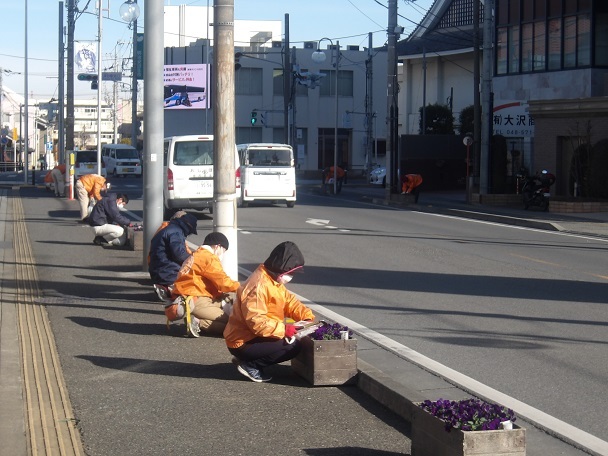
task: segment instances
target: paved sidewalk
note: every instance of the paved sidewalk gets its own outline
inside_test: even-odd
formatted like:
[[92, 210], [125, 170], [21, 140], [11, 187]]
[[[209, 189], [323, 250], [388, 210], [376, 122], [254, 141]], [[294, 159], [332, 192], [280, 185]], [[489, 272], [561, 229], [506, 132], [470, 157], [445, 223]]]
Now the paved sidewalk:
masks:
[[[275, 366], [273, 383], [260, 385], [245, 381], [235, 372], [222, 340], [214, 338], [184, 339], [178, 334], [168, 338], [161, 322], [161, 309], [141, 271], [141, 252], [93, 247], [89, 230], [74, 223], [78, 203], [53, 198], [40, 189], [23, 187], [15, 190], [0, 189], [0, 241], [3, 247], [0, 268], [2, 306], [0, 324], [0, 410], [0, 455], [77, 454], [190, 454], [357, 455], [387, 456], [410, 453], [408, 423], [412, 402], [426, 399], [428, 393], [458, 400], [471, 395], [386, 349], [359, 337], [359, 388], [310, 388], [286, 366]], [[36, 314], [28, 321], [34, 332], [44, 334], [51, 349], [48, 358], [60, 360], [60, 373], [50, 380], [58, 385], [55, 409], [44, 416], [51, 424], [32, 419], [22, 372], [28, 372], [28, 360], [19, 354], [30, 343], [19, 320], [26, 318], [25, 307], [35, 308]], [[505, 217], [503, 223], [541, 223], [595, 236], [602, 236], [608, 220], [608, 214], [589, 215], [535, 214], [514, 208], [470, 207], [453, 194], [422, 194], [417, 210], [466, 211], [483, 214], [475, 217]], [[580, 455], [585, 453], [525, 423], [529, 456]], [[348, 184], [342, 191], [351, 196], [381, 201], [376, 188]], [[51, 427], [60, 428], [54, 445], [38, 444], [49, 440]], [[74, 436], [82, 436], [82, 448]], [[47, 362], [41, 369], [52, 371]]]

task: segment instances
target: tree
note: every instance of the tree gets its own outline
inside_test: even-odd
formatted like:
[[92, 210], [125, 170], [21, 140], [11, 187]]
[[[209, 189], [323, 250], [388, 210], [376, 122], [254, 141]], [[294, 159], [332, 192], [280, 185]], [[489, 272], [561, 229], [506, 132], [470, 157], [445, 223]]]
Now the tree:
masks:
[[472, 137], [474, 133], [474, 105], [469, 105], [461, 110], [459, 117], [460, 131], [460, 135], [466, 135], [470, 134]]
[[454, 118], [451, 111], [447, 105], [436, 104], [430, 105], [432, 104], [427, 105], [426, 110], [421, 107], [419, 109], [420, 116], [419, 127], [419, 133], [422, 134], [423, 130], [423, 110], [426, 114], [426, 125], [425, 123], [426, 134], [454, 134]]

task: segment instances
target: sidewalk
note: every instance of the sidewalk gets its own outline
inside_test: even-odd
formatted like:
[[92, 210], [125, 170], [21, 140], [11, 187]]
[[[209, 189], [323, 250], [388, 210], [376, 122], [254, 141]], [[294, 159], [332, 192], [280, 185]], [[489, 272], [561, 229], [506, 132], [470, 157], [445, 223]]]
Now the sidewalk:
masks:
[[[286, 366], [277, 366], [272, 373], [277, 381], [261, 385], [246, 382], [236, 374], [222, 340], [213, 338], [187, 339], [168, 337], [161, 322], [162, 314], [148, 280], [142, 279], [141, 255], [137, 252], [93, 247], [89, 230], [74, 223], [77, 202], [55, 199], [37, 188], [10, 189], [0, 189], [0, 241], [4, 247], [0, 267], [2, 307], [0, 317], [0, 389], [2, 393], [0, 427], [1, 455], [76, 454], [174, 454], [187, 451], [192, 454], [359, 455], [385, 456], [409, 453], [409, 410], [413, 403], [437, 395], [457, 400], [471, 395], [388, 350], [359, 337], [359, 387], [331, 388], [310, 388]], [[562, 224], [575, 231], [595, 227], [599, 236], [606, 227], [608, 214], [567, 216], [540, 212], [538, 220], [526, 211], [509, 208], [480, 208], [458, 203], [453, 195], [421, 194], [419, 210], [465, 211], [534, 223]], [[520, 420], [520, 424], [527, 428], [528, 456], [586, 454]], [[364, 185], [346, 185], [342, 192], [373, 201], [376, 190]], [[20, 354], [20, 344], [33, 353], [40, 349], [40, 365], [31, 367], [33, 357]], [[42, 371], [54, 375], [32, 381]], [[56, 239], [48, 239], [49, 226], [53, 226]], [[57, 384], [44, 389], [35, 382]], [[36, 401], [53, 408], [33, 406]]]

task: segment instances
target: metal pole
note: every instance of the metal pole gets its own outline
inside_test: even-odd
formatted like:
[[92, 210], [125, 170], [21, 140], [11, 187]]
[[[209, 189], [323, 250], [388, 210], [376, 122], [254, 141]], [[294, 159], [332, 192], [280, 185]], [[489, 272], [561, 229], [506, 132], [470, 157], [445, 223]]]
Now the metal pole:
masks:
[[70, 151], [74, 150], [74, 63], [74, 41], [75, 19], [74, 15], [75, 9], [74, 0], [68, 0], [67, 23], [67, 50], [66, 81], [66, 116], [65, 120], [66, 150]]
[[334, 141], [334, 174], [333, 178], [334, 180], [333, 184], [334, 188], [334, 195], [338, 194], [337, 193], [337, 170], [338, 148], [338, 129], [339, 107], [338, 87], [339, 79], [338, 75], [339, 73], [340, 47], [338, 40], [335, 47], [336, 56], [335, 67], [336, 74], [335, 81], [335, 118]]
[[386, 176], [385, 199], [390, 200], [394, 182], [393, 175], [393, 160], [395, 156], [397, 147], [395, 143], [395, 133], [393, 130], [395, 127], [394, 117], [396, 112], [397, 76], [396, 72], [397, 68], [396, 51], [396, 36], [395, 29], [397, 25], [397, 0], [389, 0], [388, 5], [388, 26], [387, 33], [388, 37], [387, 52], [387, 126], [386, 169]]
[[[58, 153], [59, 163], [64, 163], [67, 165], [67, 161], [65, 151], [64, 120], [64, 86], [65, 82], [64, 65], [64, 50], [63, 27], [63, 14], [64, 4], [62, 0], [59, 0], [59, 22], [58, 26], [59, 30], [58, 37], [58, 111]], [[66, 167], [66, 183], [67, 181], [67, 166]]]
[[368, 57], [366, 63], [366, 171], [368, 174], [371, 170], [371, 159], [373, 152], [373, 54], [372, 39], [373, 35], [370, 31], [368, 35]]
[[487, 194], [489, 190], [489, 170], [490, 140], [492, 132], [492, 127], [491, 123], [492, 115], [492, 79], [492, 40], [493, 26], [492, 13], [495, 3], [491, 0], [486, 0], [484, 4], [483, 52], [483, 58], [482, 99], [482, 121], [481, 119], [482, 131], [480, 165], [480, 183], [479, 194]]
[[290, 52], [289, 19], [289, 14], [285, 14], [285, 41], [283, 47], [284, 62], [283, 75], [284, 118], [284, 140], [285, 144], [290, 144], [289, 123], [289, 112], [291, 89], [290, 82], [291, 84], [291, 71]]
[[25, 37], [25, 48], [24, 77], [25, 75], [24, 84], [24, 94], [25, 116], [25, 133], [23, 146], [25, 151], [24, 166], [24, 183], [28, 184], [28, 173], [29, 165], [28, 161], [29, 151], [29, 111], [28, 107], [29, 101], [29, 96], [28, 79], [29, 79], [28, 66], [28, 0], [25, 0], [25, 25], [24, 29]]
[[102, 14], [103, 8], [102, 6], [103, 0], [99, 0], [98, 11], [98, 34], [97, 57], [97, 74], [98, 78], [97, 97], [97, 174], [101, 175], [102, 166], [101, 159], [101, 118], [102, 114], [101, 109], [102, 76]]
[[214, 137], [215, 143], [214, 164], [214, 218], [213, 225], [214, 231], [222, 232], [229, 239], [230, 247], [224, 256], [223, 263], [226, 273], [234, 280], [238, 280], [237, 219], [235, 191], [235, 130], [234, 37], [234, 0], [214, 0], [214, 70], [213, 75], [215, 95], [214, 118]]
[[133, 27], [132, 42], [133, 47], [132, 52], [133, 61], [132, 59], [132, 69], [131, 114], [131, 146], [137, 148], [137, 101], [138, 97], [137, 92], [137, 87], [138, 83], [136, 67], [137, 49], [137, 19], [131, 22]]
[[164, 90], [163, 79], [164, 46], [163, 41], [164, 34], [163, 15], [163, 0], [147, 0], [144, 12], [144, 22], [146, 26], [144, 49], [144, 78], [146, 82], [144, 87], [145, 121], [144, 141], [145, 145], [143, 182], [144, 188], [144, 236], [142, 262], [142, 271], [148, 271], [147, 258], [150, 242], [154, 234], [163, 221], [163, 194], [162, 185], [158, 185], [163, 181], [163, 134], [164, 130], [163, 97]]

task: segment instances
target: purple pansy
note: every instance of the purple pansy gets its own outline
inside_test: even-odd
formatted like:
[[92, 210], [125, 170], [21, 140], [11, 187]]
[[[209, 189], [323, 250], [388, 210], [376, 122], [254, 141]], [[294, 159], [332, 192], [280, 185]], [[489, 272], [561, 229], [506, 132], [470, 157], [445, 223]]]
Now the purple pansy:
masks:
[[516, 420], [513, 410], [503, 406], [482, 401], [478, 399], [468, 399], [460, 401], [454, 401], [439, 399], [436, 401], [427, 400], [421, 403], [420, 407], [446, 423], [445, 428], [448, 433], [453, 428], [464, 431], [493, 430], [500, 429], [500, 423], [509, 420], [513, 422]]
[[309, 335], [309, 337], [315, 340], [337, 340], [341, 339], [340, 331], [348, 331], [349, 340], [354, 336], [352, 332], [347, 326], [343, 326], [338, 323], [331, 324], [327, 323], [323, 323], [319, 328]]

